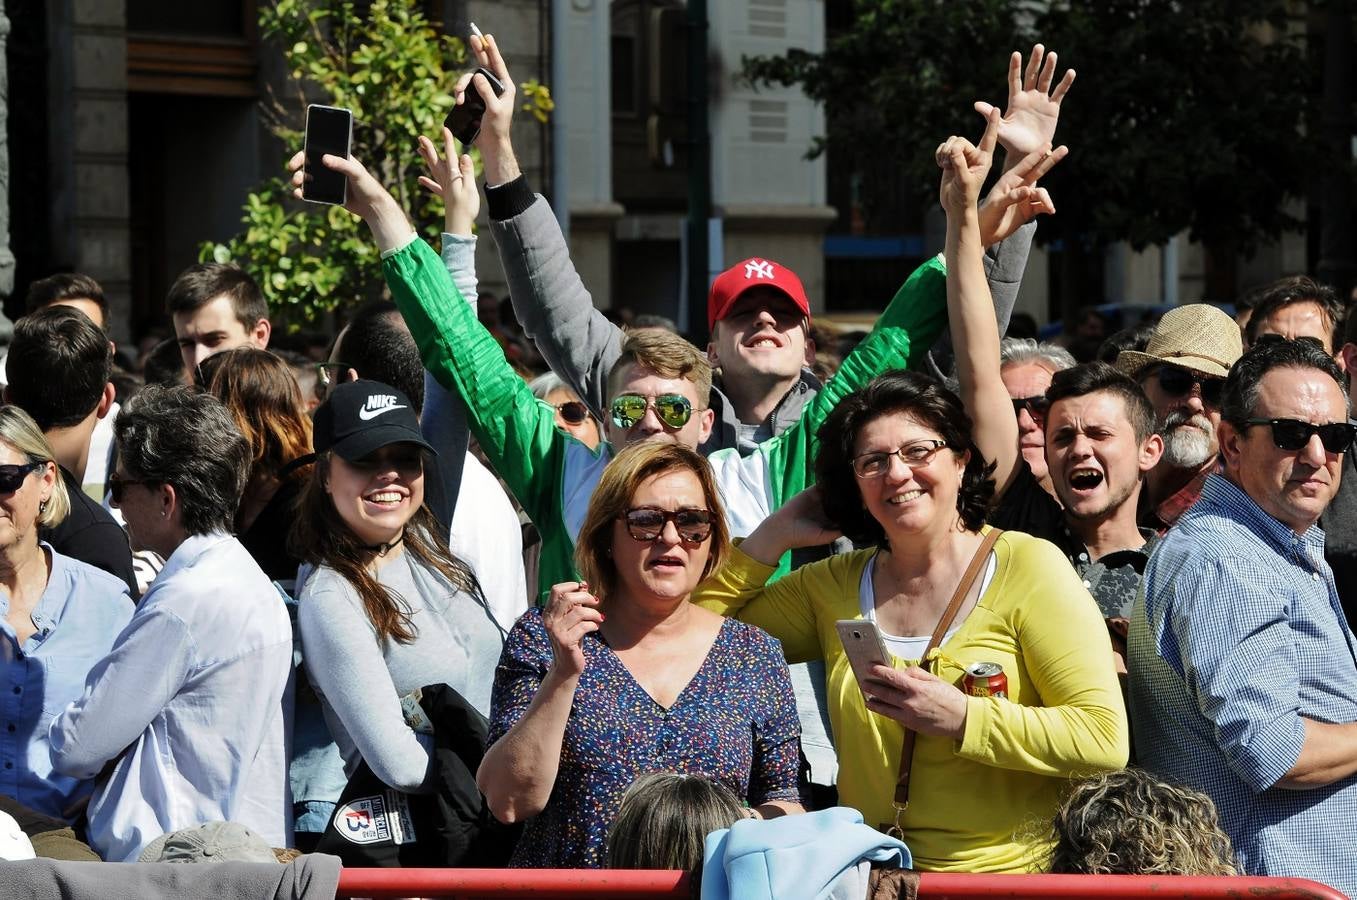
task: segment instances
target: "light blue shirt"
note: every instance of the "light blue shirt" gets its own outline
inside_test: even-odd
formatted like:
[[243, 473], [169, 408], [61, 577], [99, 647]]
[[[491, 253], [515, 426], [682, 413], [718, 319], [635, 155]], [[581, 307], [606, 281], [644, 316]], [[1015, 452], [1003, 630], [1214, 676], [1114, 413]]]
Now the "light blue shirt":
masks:
[[1305, 741], [1303, 717], [1327, 723], [1357, 722], [1357, 643], [1344, 618], [1324, 554], [1324, 533], [1316, 525], [1300, 536], [1261, 509], [1242, 489], [1221, 475], [1211, 475], [1195, 505], [1178, 521], [1152, 554], [1145, 573], [1144, 592], [1133, 605], [1128, 639], [1131, 719], [1139, 764], [1162, 777], [1194, 787], [1211, 796], [1246, 874], [1314, 878], [1357, 897], [1357, 870], [1351, 838], [1357, 825], [1357, 775], [1308, 791], [1275, 786], [1296, 764]]
[[81, 693], [88, 672], [107, 653], [135, 610], [124, 581], [92, 566], [60, 554], [43, 544], [49, 563], [48, 583], [30, 617], [38, 630], [20, 646], [14, 629], [5, 621], [10, 605], [8, 594], [0, 590], [0, 685], [0, 793], [44, 814], [69, 820], [71, 807], [89, 795], [94, 783], [53, 772], [47, 733], [52, 720]]
[[292, 630], [282, 597], [239, 542], [223, 532], [187, 538], [172, 554], [108, 655], [90, 671], [83, 695], [53, 722], [50, 734], [53, 765], [58, 772], [78, 778], [99, 778], [88, 809], [88, 842], [107, 861], [134, 861], [147, 843], [163, 834], [213, 820], [243, 823], [275, 848], [290, 845], [291, 807], [287, 778], [292, 662]]

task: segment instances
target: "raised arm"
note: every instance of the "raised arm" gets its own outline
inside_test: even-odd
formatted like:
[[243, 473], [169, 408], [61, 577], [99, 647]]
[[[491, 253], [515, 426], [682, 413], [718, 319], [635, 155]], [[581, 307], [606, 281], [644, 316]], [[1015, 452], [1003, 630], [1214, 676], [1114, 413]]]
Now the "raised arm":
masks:
[[[1010, 482], [1018, 461], [1017, 425], [1000, 372], [1000, 336], [982, 266], [981, 213], [975, 202], [990, 167], [1000, 122], [998, 110], [991, 110], [985, 133], [978, 147], [956, 136], [940, 145], [937, 156], [942, 172], [940, 199], [947, 214], [947, 238], [944, 252], [948, 262], [947, 303], [949, 319], [956, 346], [956, 366], [961, 400], [972, 420], [975, 443], [985, 458], [995, 464], [994, 479], [1002, 494]], [[1063, 147], [1054, 152], [1034, 151], [1001, 178], [986, 205], [1002, 211], [1004, 218], [1029, 220], [1039, 212], [1054, 212], [1048, 193], [1035, 185], [1068, 151]]]
[[[389, 288], [418, 345], [425, 368], [465, 403], [469, 425], [494, 467], [535, 521], [548, 522], [560, 517], [557, 479], [570, 438], [556, 429], [554, 411], [534, 397], [525, 382], [513, 370], [499, 346], [458, 293], [441, 260], [426, 243], [417, 237], [398, 204], [356, 160], [326, 155], [323, 164], [346, 175], [349, 182], [347, 209], [365, 219], [383, 256], [383, 268]], [[294, 186], [300, 187], [303, 177], [300, 152], [292, 160]]]
[[[470, 42], [478, 63], [492, 71], [506, 88], [504, 95], [496, 99], [486, 90], [486, 112], [476, 146], [482, 151], [490, 227], [508, 283], [515, 316], [546, 362], [581, 398], [600, 421], [606, 421], [607, 376], [620, 354], [622, 331], [597, 309], [571, 260], [567, 243], [547, 201], [533, 192], [518, 168], [509, 134], [514, 107], [513, 83], [493, 35], [483, 41], [473, 35]], [[465, 76], [458, 88], [474, 87]]]

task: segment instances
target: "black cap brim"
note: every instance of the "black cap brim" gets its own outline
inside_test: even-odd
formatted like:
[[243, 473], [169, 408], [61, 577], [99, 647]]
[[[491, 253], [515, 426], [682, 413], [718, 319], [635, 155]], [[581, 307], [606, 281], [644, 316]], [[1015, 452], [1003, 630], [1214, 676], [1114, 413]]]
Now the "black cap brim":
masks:
[[426, 442], [421, 434], [399, 425], [387, 425], [368, 428], [341, 440], [328, 449], [348, 462], [356, 462], [384, 447], [394, 444], [403, 443], [416, 445], [436, 458], [439, 454], [430, 444]]

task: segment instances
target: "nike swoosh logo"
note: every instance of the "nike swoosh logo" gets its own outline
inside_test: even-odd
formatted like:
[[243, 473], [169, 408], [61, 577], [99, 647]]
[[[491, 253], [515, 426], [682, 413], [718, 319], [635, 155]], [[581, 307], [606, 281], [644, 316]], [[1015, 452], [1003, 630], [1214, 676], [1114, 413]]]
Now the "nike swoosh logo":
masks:
[[365, 409], [359, 410], [358, 415], [361, 420], [367, 421], [390, 411], [407, 408], [405, 405], [396, 405], [373, 410], [369, 410]]

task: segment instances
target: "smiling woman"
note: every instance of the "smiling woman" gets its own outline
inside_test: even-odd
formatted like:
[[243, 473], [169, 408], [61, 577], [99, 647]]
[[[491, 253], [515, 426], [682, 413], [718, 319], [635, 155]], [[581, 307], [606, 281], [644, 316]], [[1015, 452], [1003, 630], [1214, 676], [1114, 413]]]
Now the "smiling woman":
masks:
[[757, 628], [725, 620], [687, 602], [699, 581], [717, 567], [728, 553], [728, 531], [710, 467], [695, 451], [676, 444], [645, 442], [625, 449], [608, 465], [596, 490], [577, 542], [577, 565], [586, 581], [555, 585], [546, 609], [528, 611], [507, 638], [492, 697], [491, 746], [477, 776], [495, 816], [505, 822], [528, 821], [512, 865], [593, 868], [603, 864], [605, 838], [628, 786], [638, 775], [660, 771], [700, 774], [719, 782], [763, 817], [801, 811], [798, 787], [799, 727], [787, 669], [776, 643]]
[[298, 622], [306, 667], [350, 776], [362, 760], [385, 785], [406, 793], [430, 793], [432, 741], [406, 724], [401, 698], [427, 685], [448, 684], [484, 715], [489, 709], [490, 686], [505, 631], [491, 614], [472, 570], [448, 550], [445, 534], [425, 500], [425, 457], [436, 453], [422, 436], [409, 399], [396, 388], [361, 379], [336, 386], [315, 416], [316, 464], [302, 492], [292, 535], [293, 551], [317, 569], [300, 587]]
[[[960, 399], [927, 375], [894, 371], [843, 399], [822, 428], [816, 470], [820, 487], [794, 497], [753, 532], [693, 598], [705, 607], [759, 626], [780, 640], [789, 662], [825, 659], [831, 720], [841, 760], [838, 786], [841, 803], [859, 809], [870, 824], [899, 829], [920, 870], [1026, 871], [1045, 849], [1020, 831], [1027, 818], [1051, 816], [1061, 796], [1063, 779], [1077, 772], [1121, 768], [1129, 752], [1125, 714], [1099, 612], [1055, 546], [1017, 532], [999, 532], [984, 525], [994, 468], [981, 457]], [[835, 628], [842, 619], [865, 619], [879, 626], [889, 666], [877, 665], [859, 682]], [[791, 548], [821, 544], [837, 530], [846, 534], [862, 549], [804, 566], [772, 584], [767, 582], [779, 557]], [[962, 688], [975, 664], [998, 664], [1007, 679], [1005, 692], [978, 697]]]

